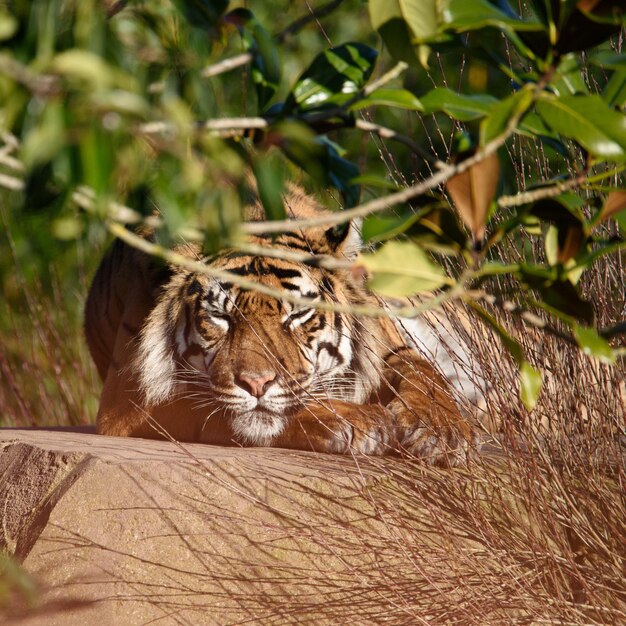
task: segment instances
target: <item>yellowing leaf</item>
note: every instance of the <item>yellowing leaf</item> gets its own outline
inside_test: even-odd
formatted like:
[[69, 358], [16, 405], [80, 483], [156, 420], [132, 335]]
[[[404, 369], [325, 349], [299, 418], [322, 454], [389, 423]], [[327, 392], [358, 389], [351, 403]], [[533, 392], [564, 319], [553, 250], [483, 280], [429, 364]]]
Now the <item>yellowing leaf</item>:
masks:
[[527, 361], [523, 361], [520, 366], [520, 395], [523, 403], [529, 411], [533, 409], [538, 399], [542, 385], [542, 374], [536, 369], [531, 366]]
[[445, 273], [441, 267], [435, 264], [428, 254], [411, 242], [401, 241], [391, 241], [382, 246], [375, 254], [363, 253], [356, 263], [372, 274], [367, 284], [372, 290], [382, 295], [394, 297], [401, 297], [434, 290], [453, 282]]
[[489, 206], [495, 195], [500, 173], [500, 167], [498, 155], [493, 153], [464, 172], [453, 177], [447, 181], [446, 186], [462, 220], [472, 234], [474, 241], [482, 241], [485, 231], [485, 227]]
[[606, 220], [625, 209], [626, 209], [626, 190], [616, 190], [611, 192], [610, 192], [602, 209], [599, 218], [600, 221]]

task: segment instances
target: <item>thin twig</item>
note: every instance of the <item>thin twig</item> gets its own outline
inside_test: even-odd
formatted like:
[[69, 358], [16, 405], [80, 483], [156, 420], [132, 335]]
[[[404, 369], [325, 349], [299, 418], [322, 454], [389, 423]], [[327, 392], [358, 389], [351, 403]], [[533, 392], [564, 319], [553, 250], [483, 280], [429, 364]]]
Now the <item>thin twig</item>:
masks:
[[201, 76], [204, 78], [210, 78], [237, 68], [252, 62], [253, 56], [251, 52], [246, 52], [228, 58], [206, 67], [201, 72]]
[[428, 153], [409, 137], [389, 128], [358, 118], [355, 122], [355, 128], [367, 132], [374, 133], [383, 138], [392, 140], [405, 145], [414, 153], [440, 169], [445, 167], [445, 163]]
[[309, 23], [327, 16], [340, 6], [343, 0], [331, 0], [331, 1], [296, 20], [280, 32], [275, 38], [276, 43], [280, 44], [284, 42], [285, 39], [297, 33], [305, 27]]
[[0, 173], [0, 187], [15, 191], [23, 191], [25, 186], [24, 182], [20, 179], [15, 177]]
[[[197, 123], [195, 127], [199, 130], [207, 130], [221, 134], [225, 133], [228, 134], [232, 131], [239, 131], [239, 135], [245, 131], [253, 129], [264, 129], [269, 126], [269, 122], [265, 118], [257, 117], [252, 117], [248, 118], [222, 118], [209, 120]], [[139, 133], [146, 134], [156, 134], [176, 131], [176, 125], [168, 122], [158, 121], [142, 124], [136, 127]]]
[[353, 208], [326, 215], [313, 218], [298, 220], [282, 220], [246, 223], [242, 227], [245, 233], [252, 234], [259, 234], [271, 232], [286, 232], [299, 228], [305, 228], [326, 225], [330, 226], [339, 224], [385, 210], [397, 204], [401, 204], [438, 186], [450, 178], [463, 172], [497, 151], [512, 134], [517, 124], [517, 118], [510, 122], [505, 131], [495, 138], [472, 156], [456, 164], [447, 165], [424, 181], [411, 186], [401, 191], [364, 203]]
[[396, 65], [376, 80], [371, 83], [364, 88], [362, 94], [359, 95], [359, 99], [362, 97], [366, 97], [372, 94], [377, 89], [397, 78], [408, 68], [408, 64], [400, 60]]
[[550, 186], [542, 187], [535, 189], [508, 196], [502, 196], [498, 199], [497, 203], [500, 208], [520, 206], [524, 204], [534, 202], [538, 200], [554, 197], [566, 191], [581, 186], [587, 179], [589, 173], [585, 170], [574, 177], [565, 181], [560, 181]]
[[562, 340], [571, 345], [578, 345], [574, 337], [568, 334], [563, 332], [550, 324], [545, 320], [532, 312], [525, 307], [508, 299], [498, 297], [483, 291], [471, 291], [472, 300], [482, 300], [490, 305], [512, 314], [517, 315], [528, 324], [538, 329], [554, 336]]

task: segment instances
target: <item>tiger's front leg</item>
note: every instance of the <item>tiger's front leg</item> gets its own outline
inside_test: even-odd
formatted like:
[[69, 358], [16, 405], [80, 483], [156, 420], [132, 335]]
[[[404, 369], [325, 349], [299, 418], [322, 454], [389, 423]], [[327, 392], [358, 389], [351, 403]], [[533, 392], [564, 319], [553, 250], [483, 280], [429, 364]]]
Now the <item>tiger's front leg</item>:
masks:
[[370, 455], [380, 455], [393, 454], [397, 449], [394, 419], [391, 413], [380, 403], [361, 405], [339, 400], [324, 400], [307, 405], [291, 418], [283, 431], [273, 442], [272, 446], [332, 453], [346, 453], [355, 452]]
[[433, 366], [412, 349], [407, 348], [387, 358], [383, 383], [378, 393], [379, 400], [393, 416], [399, 449], [406, 455], [418, 457], [430, 465], [455, 466], [466, 464], [478, 448], [478, 435], [474, 428], [462, 415], [453, 398], [446, 382]]
[[291, 419], [279, 437], [273, 442], [275, 446], [335, 453], [356, 452], [371, 455], [399, 454], [420, 459], [431, 465], [454, 466], [466, 464], [477, 447], [477, 436], [473, 428], [462, 416], [443, 378], [413, 350], [407, 349], [386, 359], [381, 387], [372, 396], [369, 403], [361, 405], [338, 400], [321, 401], [307, 406]]

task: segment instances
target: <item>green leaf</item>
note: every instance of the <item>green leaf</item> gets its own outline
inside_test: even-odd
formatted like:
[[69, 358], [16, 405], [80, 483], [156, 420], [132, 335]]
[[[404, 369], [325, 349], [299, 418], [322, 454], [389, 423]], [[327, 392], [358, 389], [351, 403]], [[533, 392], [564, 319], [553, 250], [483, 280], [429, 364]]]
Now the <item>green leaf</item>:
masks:
[[516, 117], [521, 118], [521, 116], [530, 106], [533, 100], [533, 96], [531, 92], [525, 88], [519, 91], [492, 106], [489, 115], [481, 122], [480, 129], [480, 144], [483, 146], [504, 133], [511, 120]]
[[470, 308], [476, 312], [478, 316], [490, 326], [496, 333], [505, 347], [519, 365], [524, 361], [524, 356], [521, 344], [509, 334], [503, 326], [489, 313], [481, 306], [474, 301], [468, 299], [467, 303]]
[[560, 20], [556, 50], [562, 54], [584, 50], [598, 46], [608, 40], [611, 36], [619, 31], [624, 19], [623, 14], [619, 10], [623, 5], [623, 0], [601, 0], [592, 4], [590, 11], [586, 10], [587, 3], [571, 0], [565, 0], [569, 6], [576, 4], [571, 13]]
[[[397, 5], [403, 18], [410, 28], [413, 35], [413, 40], [417, 43], [423, 43], [428, 41], [437, 33], [440, 19], [439, 14], [438, 4], [436, 0], [383, 0], [383, 4], [387, 4], [390, 7]], [[381, 4], [380, 0], [376, 4]]]
[[400, 297], [426, 292], [430, 292], [452, 282], [446, 275], [443, 269], [434, 263], [428, 254], [412, 243], [404, 241], [392, 241], [386, 243], [375, 253], [364, 253], [359, 257], [358, 264], [364, 267], [372, 274], [368, 282], [369, 288], [383, 296]]
[[21, 149], [21, 159], [28, 170], [35, 166], [50, 160], [62, 149], [66, 141], [66, 134], [64, 110], [61, 102], [50, 102], [44, 109], [38, 124], [33, 126], [26, 135], [23, 141]]
[[467, 95], [458, 94], [447, 88], [435, 88], [421, 98], [421, 102], [424, 114], [433, 113], [437, 111], [443, 111], [454, 119], [461, 121], [469, 121], [486, 116], [491, 110], [492, 106], [499, 101], [495, 98], [484, 94], [471, 96]]
[[523, 402], [528, 410], [532, 410], [536, 404], [541, 388], [541, 374], [528, 363], [525, 359], [523, 349], [520, 343], [509, 334], [499, 323], [495, 318], [477, 303], [470, 300], [468, 304], [496, 333], [505, 347], [514, 358], [520, 369], [520, 395]]
[[234, 24], [242, 35], [246, 49], [253, 54], [251, 75], [257, 91], [257, 95], [260, 109], [263, 110], [275, 94], [279, 86], [281, 75], [281, 68], [276, 47], [272, 38], [261, 24], [249, 10], [243, 8], [239, 8], [232, 11], [226, 16], [225, 21]]
[[559, 280], [556, 269], [527, 264], [521, 264], [520, 269], [520, 277], [523, 283], [540, 293], [543, 301], [537, 304], [548, 307], [562, 319], [568, 318], [581, 320], [589, 324], [593, 322], [594, 312], [592, 305], [587, 301], [583, 299], [576, 287], [568, 280]]
[[51, 68], [53, 71], [69, 78], [80, 80], [86, 82], [95, 90], [102, 90], [114, 84], [116, 76], [113, 70], [101, 57], [94, 53], [87, 50], [75, 49], [70, 49], [56, 55], [52, 61]]
[[[439, 38], [440, 11], [437, 0], [370, 0], [369, 5], [370, 20], [374, 29], [378, 31], [385, 44], [393, 56], [411, 63], [415, 61], [416, 55], [414, 44], [420, 44]], [[418, 51], [418, 56], [422, 65], [426, 65], [428, 50], [426, 46], [422, 46]]]
[[520, 366], [520, 393], [521, 399], [527, 409], [531, 411], [535, 406], [540, 394], [542, 385], [542, 374], [536, 369], [531, 366], [527, 361], [523, 361]]
[[626, 70], [616, 70], [613, 74], [603, 90], [602, 97], [609, 106], [623, 107], [626, 106]]
[[364, 174], [356, 177], [352, 179], [352, 182], [367, 187], [372, 187], [394, 191], [398, 191], [400, 186], [386, 178], [372, 174]]
[[4, 8], [0, 6], [0, 41], [4, 41], [10, 39], [17, 32], [19, 25], [18, 20]]
[[581, 61], [579, 53], [570, 53], [562, 57], [557, 70], [550, 84], [551, 90], [558, 95], [589, 94], [589, 89], [585, 81], [581, 68]]
[[349, 43], [327, 50], [317, 56], [309, 67], [297, 81], [287, 99], [284, 108], [284, 112], [309, 112], [332, 106], [339, 106], [357, 96], [370, 77], [375, 65], [377, 53], [373, 48], [359, 43]]
[[77, 239], [82, 234], [84, 225], [78, 218], [69, 216], [67, 217], [61, 217], [53, 221], [51, 225], [51, 232], [58, 239], [67, 241]]
[[322, 185], [335, 187], [341, 192], [346, 207], [357, 205], [360, 195], [360, 187], [352, 181], [359, 176], [358, 166], [341, 156], [343, 149], [323, 136], [317, 136], [305, 125], [292, 122], [285, 122], [274, 125], [268, 135], [272, 137], [272, 141], [281, 148], [288, 158], [298, 165], [308, 174]]
[[265, 156], [256, 159], [253, 164], [253, 170], [257, 183], [259, 197], [265, 210], [266, 218], [270, 220], [277, 220], [284, 219], [286, 215], [283, 199], [284, 183], [284, 165], [279, 159]]
[[609, 69], [626, 69], [626, 54], [617, 54], [611, 50], [602, 50], [591, 55], [588, 60], [590, 64]]
[[615, 362], [615, 355], [609, 343], [604, 338], [600, 337], [594, 328], [575, 325], [573, 329], [576, 340], [583, 351], [587, 355], [595, 357], [604, 363], [610, 364]]
[[357, 101], [348, 108], [352, 111], [356, 111], [368, 107], [378, 105], [396, 107], [410, 110], [421, 111], [423, 107], [421, 103], [417, 97], [409, 91], [405, 89], [389, 89], [379, 88], [366, 97]]
[[404, 232], [408, 229], [417, 221], [421, 218], [424, 212], [410, 212], [404, 215], [370, 215], [364, 221], [361, 230], [362, 237], [365, 242], [374, 241], [382, 241], [398, 235]]
[[542, 93], [537, 103], [537, 110], [546, 123], [555, 131], [562, 135], [573, 139], [595, 156], [603, 160], [622, 161], [626, 160], [626, 116], [611, 109], [601, 97], [596, 95], [588, 96], [570, 96], [558, 98], [550, 94]]
[[452, 29], [458, 32], [465, 32], [490, 27], [508, 31], [536, 31], [545, 30], [544, 25], [538, 21], [524, 20], [513, 17], [511, 13], [505, 13], [487, 0], [450, 0], [446, 8], [442, 13], [443, 23], [448, 29]]

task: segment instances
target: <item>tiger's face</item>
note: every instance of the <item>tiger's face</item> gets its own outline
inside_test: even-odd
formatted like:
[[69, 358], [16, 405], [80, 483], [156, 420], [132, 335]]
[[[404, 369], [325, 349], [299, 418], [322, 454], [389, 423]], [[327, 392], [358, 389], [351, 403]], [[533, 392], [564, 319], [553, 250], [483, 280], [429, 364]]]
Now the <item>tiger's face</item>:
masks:
[[[281, 432], [289, 417], [306, 405], [332, 398], [361, 402], [366, 391], [352, 380], [355, 327], [353, 318], [339, 313], [291, 303], [203, 275], [177, 272], [170, 280], [146, 324], [140, 340], [140, 382], [148, 403], [158, 404], [188, 393], [207, 414], [208, 420], [214, 411], [226, 416], [237, 439], [246, 444], [265, 445]], [[347, 303], [353, 299], [346, 292], [345, 280], [321, 269], [269, 258], [245, 255], [232, 251], [226, 251], [211, 260], [211, 266], [286, 292], [294, 296], [319, 301]]]

